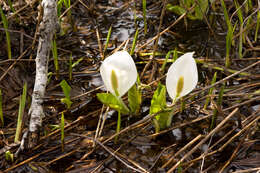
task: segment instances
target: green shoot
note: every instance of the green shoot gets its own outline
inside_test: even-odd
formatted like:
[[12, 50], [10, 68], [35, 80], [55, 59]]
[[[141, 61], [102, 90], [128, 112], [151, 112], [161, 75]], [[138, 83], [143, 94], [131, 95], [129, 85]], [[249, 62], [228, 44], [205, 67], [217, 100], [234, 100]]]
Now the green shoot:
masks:
[[62, 153], [64, 150], [64, 125], [65, 127], [64, 118], [64, 114], [62, 111], [61, 120], [60, 126], [61, 136], [61, 143]]
[[8, 30], [8, 22], [6, 16], [5, 16], [3, 11], [1, 7], [0, 10], [1, 16], [5, 31], [6, 35], [7, 48], [8, 58], [10, 59], [12, 58], [11, 51], [11, 43], [10, 34]]
[[2, 91], [0, 88], [0, 126], [3, 127], [4, 127], [4, 120], [2, 106]]
[[[118, 117], [117, 124], [116, 133], [119, 133], [121, 128], [121, 114], [119, 110], [118, 112]], [[116, 136], [115, 139], [115, 144], [117, 142], [118, 138], [118, 136]]]
[[12, 12], [15, 13], [15, 9], [13, 7], [12, 1], [10, 0], [8, 0], [8, 4]]
[[[210, 132], [213, 128], [214, 130], [214, 128], [216, 125], [217, 114], [218, 112], [217, 108], [216, 108], [213, 110], [213, 114], [210, 127]], [[219, 93], [217, 103], [216, 107], [217, 105], [219, 108], [220, 108], [222, 104], [223, 97], [224, 91], [225, 86], [223, 84], [222, 86]]]
[[134, 53], [134, 51], [135, 49], [138, 36], [138, 31], [139, 33], [138, 28], [135, 33], [135, 35], [133, 41], [132, 47], [130, 53], [131, 57]]
[[143, 9], [143, 13], [144, 27], [144, 34], [148, 33], [147, 32], [147, 25], [146, 12], [146, 0], [142, 0]]
[[138, 114], [139, 110], [140, 110], [140, 106], [142, 101], [142, 97], [141, 93], [140, 88], [135, 85], [137, 84], [134, 84], [130, 89], [128, 92], [128, 98], [129, 106], [132, 114], [133, 113], [134, 115]]
[[71, 9], [68, 8], [72, 7], [71, 6], [71, 1], [69, 0], [63, 0], [64, 4], [67, 9], [69, 9], [69, 10], [68, 11], [68, 17], [71, 18]]
[[173, 54], [173, 62], [177, 60], [178, 56], [178, 52], [176, 48], [175, 47]]
[[[215, 87], [213, 87], [209, 89], [208, 97], [207, 97], [204, 105], [204, 109], [206, 109], [209, 103], [210, 99], [210, 95], [212, 95], [214, 88]], [[213, 78], [211, 82], [211, 86], [212, 85], [216, 82], [217, 75], [217, 72], [215, 72]]]
[[[16, 12], [14, 8], [13, 9], [13, 4], [11, 0], [8, 0], [8, 4], [12, 12], [15, 13]], [[19, 19], [16, 14], [16, 23], [19, 23]]]
[[49, 84], [53, 75], [53, 72], [49, 72], [47, 76], [48, 76], [47, 84], [48, 82]]
[[134, 13], [134, 22], [136, 28], [137, 26], [137, 19], [136, 10], [137, 12], [136, 7], [136, 2], [134, 0], [134, 11], [133, 9]]
[[239, 19], [240, 25], [240, 29], [239, 44], [239, 57], [242, 58], [243, 54], [242, 56], [243, 41], [243, 31], [242, 33], [243, 29], [243, 16], [242, 11], [237, 1], [235, 0], [234, 2], [237, 10], [237, 14]]
[[170, 56], [173, 52], [172, 49], [171, 51], [167, 51], [169, 52], [167, 53], [164, 61], [160, 70], [161, 74], [164, 74], [165, 68], [166, 65]]
[[[247, 0], [247, 2], [245, 4], [245, 14], [248, 15], [248, 12], [251, 11], [249, 10], [253, 8], [252, 1], [251, 0]], [[259, 4], [258, 3], [258, 5], [259, 5]]]
[[8, 150], [8, 151], [5, 152], [5, 158], [7, 162], [12, 162], [10, 163], [14, 162], [14, 157], [12, 153]]
[[160, 128], [159, 121], [158, 120], [154, 118], [153, 121], [154, 126], [155, 130], [155, 133], [159, 133], [160, 132]]
[[170, 126], [173, 114], [172, 115], [172, 110], [166, 110], [166, 87], [163, 85], [159, 83], [159, 84], [155, 92], [151, 101], [150, 111], [149, 114], [151, 115], [157, 113], [161, 111], [162, 112], [155, 116], [155, 120], [153, 120], [156, 132], [158, 132], [162, 129], [164, 129]]
[[177, 169], [177, 173], [182, 173], [182, 169], [183, 171], [181, 164], [179, 164]]
[[256, 27], [255, 36], [254, 39], [256, 43], [258, 35], [258, 34], [260, 22], [260, 10], [258, 10], [257, 15], [257, 20]]
[[229, 67], [231, 63], [230, 60], [230, 52], [232, 41], [233, 34], [232, 30], [228, 29], [228, 31], [226, 37], [226, 51], [225, 66], [228, 68]]
[[224, 15], [225, 20], [228, 28], [228, 31], [226, 37], [226, 53], [225, 66], [228, 68], [230, 65], [231, 64], [230, 59], [230, 51], [232, 43], [233, 33], [233, 27], [229, 19], [228, 12], [226, 6], [224, 2], [224, 0], [221, 0], [221, 5], [223, 9]]
[[111, 25], [108, 31], [105, 45], [104, 49], [104, 53], [105, 53], [108, 47], [109, 41], [111, 37], [112, 30], [112, 26]]
[[65, 96], [65, 98], [63, 98], [62, 97], [61, 102], [66, 104], [68, 110], [70, 108], [72, 103], [73, 103], [70, 98], [70, 94], [71, 88], [67, 82], [65, 81], [67, 80], [62, 80], [60, 83], [60, 85], [62, 89]]
[[228, 27], [228, 28], [232, 28], [232, 25], [229, 19], [228, 12], [226, 6], [224, 2], [224, 0], [221, 0], [221, 5], [223, 9], [224, 15], [225, 20]]
[[22, 128], [22, 123], [23, 117], [25, 106], [26, 101], [27, 89], [27, 83], [25, 83], [23, 87], [23, 92], [21, 97], [20, 98], [20, 102], [18, 116], [17, 125], [15, 137], [14, 142], [16, 143], [20, 141], [20, 139]]
[[178, 59], [178, 52], [176, 48], [173, 50], [169, 51], [166, 55], [164, 62], [160, 70], [161, 74], [164, 74], [165, 68], [166, 65], [171, 54], [173, 54], [173, 62], [176, 61], [177, 57]]
[[60, 17], [61, 15], [61, 11], [63, 0], [59, 0], [57, 4], [57, 16]]
[[72, 68], [73, 68], [79, 64], [84, 58], [83, 57], [77, 60], [77, 61], [72, 64]]
[[52, 52], [54, 60], [55, 69], [56, 73], [56, 77], [58, 80], [59, 74], [59, 69], [58, 56], [56, 43], [55, 38], [52, 43]]

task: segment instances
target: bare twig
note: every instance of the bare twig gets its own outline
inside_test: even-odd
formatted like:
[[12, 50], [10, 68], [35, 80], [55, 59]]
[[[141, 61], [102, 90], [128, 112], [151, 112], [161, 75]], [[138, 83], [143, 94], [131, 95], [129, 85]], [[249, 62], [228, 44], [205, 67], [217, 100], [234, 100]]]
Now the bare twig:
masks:
[[178, 167], [180, 163], [184, 161], [186, 158], [192, 154], [203, 144], [214, 134], [232, 117], [238, 110], [238, 108], [234, 109], [218, 126], [214, 129], [203, 139], [184, 156], [169, 170], [168, 169], [168, 173], [172, 172]]
[[[103, 148], [109, 153], [113, 156], [119, 161], [129, 168], [137, 172], [147, 172], [145, 173], [149, 172], [144, 169], [145, 168], [138, 167], [139, 169], [137, 169], [133, 167], [120, 158], [116, 153], [104, 145], [98, 140], [94, 139], [94, 138], [83, 135], [75, 134], [76, 133], [71, 133], [71, 135], [75, 136], [82, 137], [92, 140], [96, 143], [100, 145]], [[140, 168], [142, 170], [139, 170]]]

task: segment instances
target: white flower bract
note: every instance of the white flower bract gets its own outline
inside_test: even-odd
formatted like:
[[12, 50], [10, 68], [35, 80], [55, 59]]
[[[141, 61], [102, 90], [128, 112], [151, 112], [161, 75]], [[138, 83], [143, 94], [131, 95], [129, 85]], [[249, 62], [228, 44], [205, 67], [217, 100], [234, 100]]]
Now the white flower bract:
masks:
[[120, 97], [122, 96], [133, 86], [137, 79], [137, 70], [134, 62], [132, 58], [127, 51], [118, 51], [105, 59], [102, 64], [100, 68], [100, 71], [102, 79], [107, 90], [113, 94], [114, 95]]
[[[174, 100], [176, 100], [186, 95], [192, 91], [196, 86], [198, 81], [198, 75], [197, 66], [194, 58], [193, 57], [194, 52], [190, 52], [185, 54], [180, 57], [172, 64], [168, 70], [166, 78], [166, 85], [167, 91], [170, 97]], [[181, 89], [180, 93], [177, 93], [177, 90], [178, 80], [180, 84], [180, 81], [183, 80]]]

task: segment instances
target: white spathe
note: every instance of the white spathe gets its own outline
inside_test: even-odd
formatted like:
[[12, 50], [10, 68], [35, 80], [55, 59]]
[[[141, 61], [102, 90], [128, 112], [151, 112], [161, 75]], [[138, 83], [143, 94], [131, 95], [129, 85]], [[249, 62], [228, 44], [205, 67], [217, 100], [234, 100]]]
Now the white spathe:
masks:
[[[168, 70], [166, 78], [166, 85], [167, 91], [170, 97], [174, 100], [176, 100], [186, 95], [192, 91], [196, 86], [198, 81], [198, 73], [196, 63], [194, 58], [193, 57], [194, 52], [188, 52], [190, 53], [186, 53], [180, 57], [172, 64]], [[182, 90], [179, 94], [177, 98], [177, 87], [178, 81], [182, 76], [184, 80]]]
[[137, 79], [137, 70], [134, 62], [132, 58], [127, 51], [118, 51], [105, 59], [102, 64], [100, 68], [100, 71], [102, 79], [107, 90], [113, 94], [113, 95], [117, 96], [116, 93], [113, 88], [112, 78], [112, 72], [113, 70], [116, 77], [116, 81], [114, 81], [114, 85], [116, 83], [118, 93], [120, 98], [122, 96], [133, 86]]

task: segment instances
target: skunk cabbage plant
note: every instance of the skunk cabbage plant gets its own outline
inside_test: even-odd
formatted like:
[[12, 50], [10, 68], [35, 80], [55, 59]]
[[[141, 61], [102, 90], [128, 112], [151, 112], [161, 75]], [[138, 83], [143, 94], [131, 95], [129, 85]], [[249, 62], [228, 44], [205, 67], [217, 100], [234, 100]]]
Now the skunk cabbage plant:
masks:
[[[110, 93], [98, 93], [97, 96], [100, 101], [111, 108], [117, 110], [118, 114], [117, 128], [115, 132], [120, 132], [121, 120], [121, 113], [126, 114], [135, 112], [139, 109], [140, 105], [140, 100], [141, 96], [138, 89], [136, 87], [135, 83], [137, 80], [137, 76], [138, 76], [136, 67], [134, 62], [132, 58], [127, 51], [118, 51], [105, 59], [102, 64], [100, 68], [100, 73], [103, 81], [106, 88]], [[128, 91], [128, 96], [131, 112], [129, 109], [124, 103], [121, 98]]]
[[132, 58], [127, 51], [118, 51], [105, 59], [100, 68], [100, 71], [102, 79], [107, 90], [117, 97], [120, 97], [124, 95], [135, 83], [137, 79], [137, 70], [134, 62]]
[[166, 78], [166, 89], [164, 85], [159, 84], [157, 89], [154, 94], [151, 103], [150, 114], [158, 113], [153, 121], [154, 123], [156, 132], [159, 132], [160, 130], [170, 126], [174, 112], [173, 108], [167, 108], [166, 101], [166, 90], [173, 101], [173, 104], [180, 98], [186, 95], [192, 91], [196, 87], [198, 80], [198, 73], [196, 63], [193, 57], [193, 52], [187, 53], [178, 58], [170, 67], [168, 70]]
[[193, 57], [194, 52], [190, 52], [183, 55], [176, 60], [170, 67], [167, 73], [166, 81], [166, 85], [167, 91], [169, 95], [173, 101], [174, 102], [178, 99], [186, 95], [192, 91], [196, 86], [198, 81], [198, 73], [196, 63], [194, 58]]

